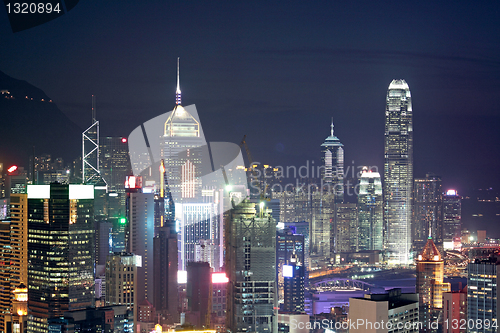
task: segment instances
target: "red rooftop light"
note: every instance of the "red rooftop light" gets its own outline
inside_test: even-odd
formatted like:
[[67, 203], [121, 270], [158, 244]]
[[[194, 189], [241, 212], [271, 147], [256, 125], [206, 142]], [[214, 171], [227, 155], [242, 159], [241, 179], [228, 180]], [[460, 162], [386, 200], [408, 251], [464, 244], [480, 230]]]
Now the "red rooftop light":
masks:
[[10, 173], [11, 173], [19, 168], [15, 165], [14, 165], [10, 167], [6, 170]]
[[127, 142], [127, 138], [122, 138], [121, 141], [122, 143], [126, 143]]

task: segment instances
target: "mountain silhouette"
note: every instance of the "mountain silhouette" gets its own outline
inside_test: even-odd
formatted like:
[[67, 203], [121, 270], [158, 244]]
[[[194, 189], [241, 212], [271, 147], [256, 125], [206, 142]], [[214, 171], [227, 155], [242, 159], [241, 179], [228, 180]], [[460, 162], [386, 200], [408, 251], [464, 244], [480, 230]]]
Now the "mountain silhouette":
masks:
[[35, 146], [35, 155], [49, 154], [53, 157], [62, 157], [68, 166], [75, 158], [81, 154], [81, 137], [82, 129], [70, 120], [42, 90], [24, 81], [13, 78], [0, 71], [0, 162], [7, 166], [15, 164], [28, 168], [29, 156], [33, 154], [33, 146]]

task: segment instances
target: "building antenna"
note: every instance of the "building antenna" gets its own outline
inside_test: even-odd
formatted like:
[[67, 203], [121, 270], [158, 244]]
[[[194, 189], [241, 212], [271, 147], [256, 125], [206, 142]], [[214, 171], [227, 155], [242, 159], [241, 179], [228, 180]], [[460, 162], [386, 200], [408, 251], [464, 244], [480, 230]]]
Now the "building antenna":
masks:
[[181, 105], [181, 98], [180, 81], [180, 77], [179, 73], [180, 69], [179, 68], [179, 63], [180, 57], [178, 57], [177, 62], [177, 80], [176, 97], [176, 105]]
[[93, 125], [96, 121], [96, 114], [95, 99], [95, 95], [92, 95], [92, 123]]
[[332, 116], [331, 127], [331, 136], [335, 135], [334, 134], [334, 129], [333, 118]]

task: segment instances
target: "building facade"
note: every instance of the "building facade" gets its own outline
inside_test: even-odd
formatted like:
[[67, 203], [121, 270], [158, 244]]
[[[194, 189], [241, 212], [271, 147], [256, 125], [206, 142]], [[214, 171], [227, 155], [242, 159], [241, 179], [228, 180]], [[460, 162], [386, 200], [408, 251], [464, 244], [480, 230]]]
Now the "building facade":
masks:
[[412, 232], [413, 248], [415, 251], [420, 252], [427, 242], [427, 238], [431, 235], [435, 244], [441, 252], [443, 249], [443, 233], [442, 192], [441, 177], [431, 174], [427, 174], [425, 178], [419, 178], [414, 180], [414, 205]]
[[443, 245], [445, 249], [455, 249], [455, 244], [459, 241], [455, 239], [462, 237], [461, 236], [461, 198], [455, 190], [447, 190], [443, 198]]
[[71, 185], [54, 183], [50, 185], [28, 185], [28, 192], [28, 295], [28, 305], [29, 309], [28, 332], [47, 332], [49, 319], [62, 317], [66, 311], [82, 309], [94, 305], [94, 231], [93, 208], [94, 189], [93, 185]]
[[500, 262], [498, 256], [493, 256], [485, 260], [476, 260], [472, 263], [468, 263], [467, 290], [467, 322], [476, 323], [481, 323], [482, 328], [478, 325], [472, 325], [468, 328], [470, 333], [487, 332], [497, 332], [497, 328], [499, 315], [500, 307], [498, 306], [499, 290], [497, 286], [498, 280], [498, 269]]
[[232, 332], [277, 332], [276, 309], [277, 305], [276, 298], [276, 257], [276, 239], [276, 224], [268, 212], [261, 208], [260, 215], [256, 214], [255, 204], [246, 199], [231, 210], [229, 218], [227, 219], [225, 235], [226, 243], [226, 273], [229, 279], [227, 287], [227, 295], [228, 303], [226, 317], [226, 328]]
[[384, 206], [385, 242], [388, 254], [388, 263], [393, 264], [408, 264], [410, 260], [411, 238], [411, 216], [412, 210], [411, 201], [413, 185], [413, 141], [412, 108], [411, 95], [408, 84], [403, 80], [393, 80], [389, 86], [386, 99], [385, 121], [384, 162]]
[[378, 250], [383, 250], [383, 208], [382, 187], [380, 174], [364, 168], [361, 175], [359, 183], [358, 206], [358, 244], [357, 251]]

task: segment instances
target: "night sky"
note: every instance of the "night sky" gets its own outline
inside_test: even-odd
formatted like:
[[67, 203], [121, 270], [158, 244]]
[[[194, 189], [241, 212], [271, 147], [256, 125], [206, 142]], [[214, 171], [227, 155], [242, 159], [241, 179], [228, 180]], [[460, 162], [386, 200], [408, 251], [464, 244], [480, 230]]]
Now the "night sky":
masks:
[[80, 128], [89, 127], [91, 119], [91, 94], [97, 96], [97, 117], [101, 123], [101, 135], [127, 135], [138, 125], [173, 108], [175, 100], [176, 58], [181, 57], [181, 85], [184, 105], [196, 104], [207, 141], [240, 142], [244, 134], [255, 160], [274, 165], [303, 165], [308, 160], [320, 160], [320, 145], [329, 134], [332, 116], [335, 124], [335, 132], [345, 146], [345, 165], [372, 165], [382, 170], [385, 99], [388, 86], [392, 79], [406, 79], [412, 94], [414, 118], [414, 153], [415, 177], [422, 177], [430, 171], [442, 176], [444, 187], [464, 191], [471, 188], [500, 187], [500, 149], [500, 1], [413, 2], [399, 1], [258, 2], [166, 1], [81, 1], [75, 8], [56, 20], [22, 32], [12, 33], [4, 9], [0, 10], [0, 70], [15, 78], [25, 80], [43, 90]]

